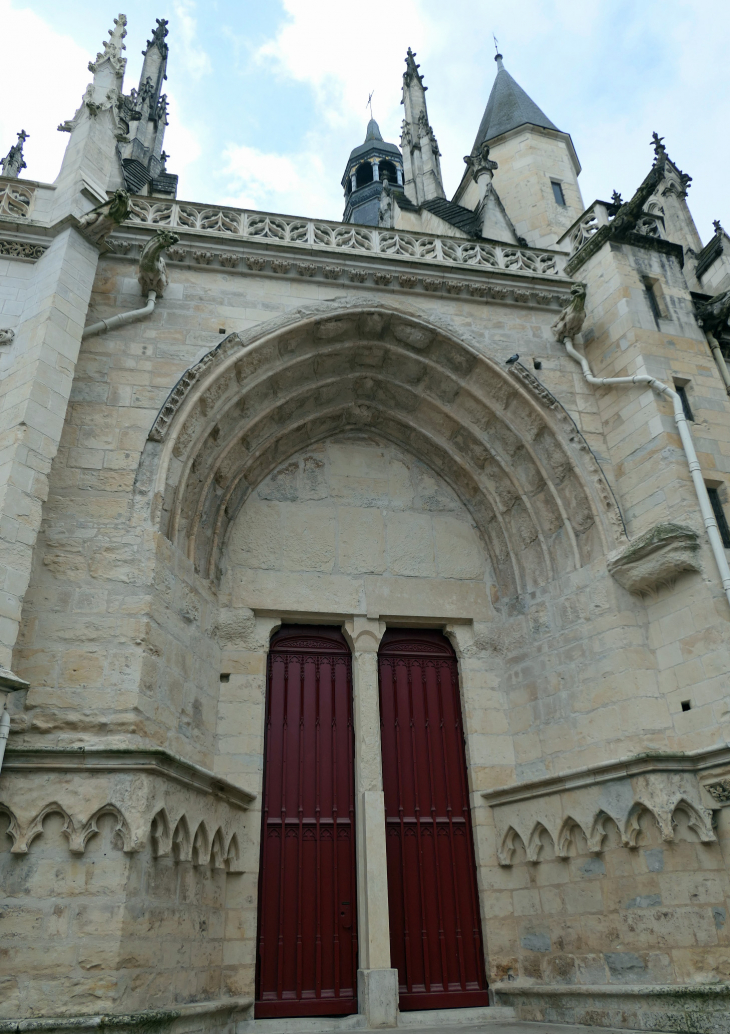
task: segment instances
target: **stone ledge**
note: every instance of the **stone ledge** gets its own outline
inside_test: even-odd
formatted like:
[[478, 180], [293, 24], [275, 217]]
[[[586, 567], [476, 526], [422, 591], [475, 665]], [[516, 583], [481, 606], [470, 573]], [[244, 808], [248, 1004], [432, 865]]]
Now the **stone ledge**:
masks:
[[556, 996], [565, 994], [585, 996], [599, 995], [604, 996], [651, 996], [656, 997], [669, 996], [679, 1000], [717, 996], [730, 999], [730, 984], [626, 985], [534, 985], [520, 984], [515, 981], [507, 984], [497, 983], [490, 986], [496, 995], [505, 994], [514, 996], [524, 994]]
[[141, 750], [129, 749], [39, 748], [7, 748], [3, 767], [4, 771], [26, 772], [30, 770], [38, 770], [126, 772], [147, 772], [161, 775], [188, 788], [210, 794], [237, 808], [247, 809], [256, 798], [256, 794], [239, 787], [203, 768], [160, 748]]
[[[174, 1025], [182, 1034], [187, 1020], [209, 1016], [216, 1017], [247, 1010], [253, 1005], [253, 999], [247, 995], [204, 1002], [187, 1003], [176, 1007], [155, 1009], [125, 1014], [105, 1014], [31, 1018], [19, 1020], [0, 1020], [0, 1034], [29, 1034], [36, 1031], [51, 1034], [63, 1031], [114, 1030], [123, 1034], [128, 1030], [147, 1030]], [[204, 1029], [196, 1022], [195, 1031]]]
[[563, 791], [573, 790], [617, 779], [658, 771], [699, 773], [714, 766], [730, 764], [730, 741], [691, 752], [648, 752], [644, 754], [629, 756], [591, 766], [586, 766], [560, 774], [500, 787], [482, 792], [482, 796], [490, 806], [508, 804]]
[[621, 551], [610, 556], [607, 562], [608, 571], [623, 588], [635, 595], [651, 594], [663, 587], [671, 587], [682, 572], [687, 571], [701, 572], [699, 554], [700, 547], [698, 533], [690, 527], [673, 523], [661, 523], [653, 527], [633, 541]]
[[706, 985], [561, 985], [493, 985], [496, 1001], [505, 1000], [514, 1006], [521, 1021], [556, 1024], [565, 1023], [603, 1028], [665, 1032], [681, 1032], [685, 1034], [730, 1034], [730, 984]]

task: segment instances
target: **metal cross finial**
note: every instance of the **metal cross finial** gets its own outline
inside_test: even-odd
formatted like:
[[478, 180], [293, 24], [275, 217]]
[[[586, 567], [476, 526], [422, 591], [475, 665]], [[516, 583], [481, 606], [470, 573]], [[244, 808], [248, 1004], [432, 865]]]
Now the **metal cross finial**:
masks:
[[495, 34], [493, 32], [493, 38], [495, 49], [495, 53], [498, 54], [499, 52], [499, 46], [497, 38]]
[[29, 138], [29, 134], [27, 134], [25, 130], [21, 130], [17, 135], [18, 139], [18, 142], [21, 148], [25, 140]]
[[374, 93], [374, 90], [370, 92], [370, 93], [365, 107], [370, 109], [370, 119], [373, 120], [372, 105], [372, 97]]

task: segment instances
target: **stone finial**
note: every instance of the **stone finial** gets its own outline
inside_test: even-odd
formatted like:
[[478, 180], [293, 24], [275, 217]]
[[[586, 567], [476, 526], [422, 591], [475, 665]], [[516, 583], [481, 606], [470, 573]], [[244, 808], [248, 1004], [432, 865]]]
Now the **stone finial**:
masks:
[[652, 137], [652, 144], [655, 154], [657, 160], [667, 157], [667, 153], [666, 148], [663, 142], [664, 138], [659, 136], [656, 132], [653, 132]]
[[179, 242], [179, 236], [167, 230], [161, 229], [145, 244], [140, 257], [138, 281], [144, 295], [154, 292], [158, 296], [162, 296], [168, 280], [163, 252]]
[[168, 53], [168, 46], [165, 40], [168, 34], [168, 19], [157, 19], [156, 20], [156, 27], [152, 32], [152, 38], [146, 42], [146, 49], [142, 52], [145, 56], [151, 47], [156, 46], [164, 58]]
[[612, 194], [611, 199], [612, 203], [617, 207], [621, 207], [624, 203], [623, 199], [619, 191], [614, 190]]
[[111, 232], [126, 219], [129, 212], [129, 195], [127, 191], [119, 189], [115, 191], [112, 197], [101, 205], [85, 214], [79, 221], [79, 228], [86, 238], [95, 244], [99, 245], [103, 243]]
[[581, 331], [586, 317], [585, 309], [586, 291], [586, 285], [582, 283], [575, 283], [571, 289], [570, 300], [563, 309], [551, 328], [557, 341], [562, 343], [567, 337], [572, 342]]
[[103, 63], [108, 60], [117, 75], [123, 75], [126, 65], [126, 59], [122, 56], [125, 49], [124, 39], [127, 34], [126, 26], [127, 22], [126, 15], [121, 13], [114, 21], [114, 28], [108, 30], [109, 40], [103, 42], [101, 52], [97, 53], [96, 59], [88, 64], [89, 71], [95, 75]]
[[415, 58], [416, 54], [408, 46], [405, 62], [407, 66], [406, 70], [403, 74], [403, 82], [406, 87], [409, 87], [414, 78], [420, 83], [424, 91], [428, 88], [422, 84], [423, 77], [418, 71], [420, 64], [415, 63]]
[[17, 135], [17, 143], [12, 145], [6, 157], [0, 161], [0, 166], [3, 176], [15, 178], [19, 176], [21, 171], [27, 167], [23, 157], [23, 146], [25, 141], [30, 136], [22, 129]]
[[723, 233], [724, 230], [719, 219], [715, 219], [717, 220], [713, 220], [713, 226], [715, 234], [719, 235]]
[[491, 182], [493, 172], [498, 168], [498, 163], [489, 158], [490, 150], [489, 145], [485, 142], [480, 145], [472, 154], [464, 157], [464, 162], [477, 183], [483, 174], [488, 173], [488, 178]]

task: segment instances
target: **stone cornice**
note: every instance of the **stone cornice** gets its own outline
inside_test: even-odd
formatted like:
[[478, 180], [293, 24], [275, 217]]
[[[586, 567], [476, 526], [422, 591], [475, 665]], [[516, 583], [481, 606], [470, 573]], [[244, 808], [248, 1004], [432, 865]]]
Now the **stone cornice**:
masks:
[[[432, 260], [400, 254], [325, 250], [263, 240], [243, 241], [224, 237], [225, 249], [219, 247], [220, 238], [214, 242], [209, 238], [202, 241], [198, 235], [175, 229], [181, 241], [166, 252], [166, 261], [171, 272], [179, 267], [217, 274], [262, 276], [266, 278], [296, 280], [303, 278], [358, 290], [376, 289], [447, 297], [458, 296], [555, 310], [566, 302], [572, 282], [561, 276], [520, 269]], [[136, 262], [150, 235], [136, 232], [139, 227], [125, 225], [106, 241], [114, 257]]]
[[9, 747], [6, 752], [2, 772], [50, 771], [124, 773], [145, 772], [162, 776], [187, 788], [213, 796], [236, 808], [247, 809], [256, 798], [256, 794], [241, 788], [205, 769], [162, 749], [110, 749]]
[[655, 772], [687, 772], [698, 774], [717, 766], [730, 764], [730, 742], [691, 752], [649, 752], [580, 768], [559, 775], [546, 777], [482, 792], [482, 796], [491, 807], [500, 806], [591, 786], [619, 779]]

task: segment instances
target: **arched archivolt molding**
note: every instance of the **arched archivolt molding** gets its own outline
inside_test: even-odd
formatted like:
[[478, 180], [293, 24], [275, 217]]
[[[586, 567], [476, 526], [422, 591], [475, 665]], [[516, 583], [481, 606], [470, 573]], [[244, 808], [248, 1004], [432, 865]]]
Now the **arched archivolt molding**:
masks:
[[163, 407], [150, 434], [137, 480], [138, 491], [152, 495], [152, 520], [193, 562], [201, 575], [217, 578], [227, 533], [249, 494], [274, 468], [300, 450], [341, 432], [365, 429], [401, 447], [432, 468], [456, 491], [481, 531], [503, 596], [511, 597], [585, 564], [618, 542], [621, 519], [594, 460], [562, 423], [563, 415], [544, 407], [544, 400], [444, 322], [355, 298], [343, 303], [324, 303], [294, 312], [242, 335], [231, 335], [183, 376]]

